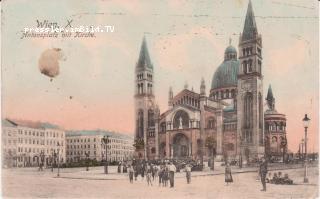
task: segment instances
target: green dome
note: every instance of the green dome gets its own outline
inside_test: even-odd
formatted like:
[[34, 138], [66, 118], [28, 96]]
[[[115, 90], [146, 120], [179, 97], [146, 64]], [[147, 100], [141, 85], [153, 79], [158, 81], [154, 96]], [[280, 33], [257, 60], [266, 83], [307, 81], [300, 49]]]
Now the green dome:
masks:
[[[218, 68], [215, 72], [213, 76], [211, 87], [211, 89], [215, 89], [229, 87], [235, 87], [237, 86], [237, 82], [238, 68], [240, 64], [240, 63], [238, 60], [234, 59], [230, 60], [225, 60]], [[228, 49], [227, 47], [226, 52]]]

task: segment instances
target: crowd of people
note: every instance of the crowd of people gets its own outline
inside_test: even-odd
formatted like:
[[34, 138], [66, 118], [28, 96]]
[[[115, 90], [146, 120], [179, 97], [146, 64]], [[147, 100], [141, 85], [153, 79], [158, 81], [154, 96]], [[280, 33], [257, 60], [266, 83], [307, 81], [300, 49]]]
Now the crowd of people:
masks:
[[[161, 163], [157, 164], [148, 162], [133, 162], [132, 164], [128, 166], [129, 179], [130, 183], [132, 183], [137, 180], [140, 175], [142, 181], [143, 181], [145, 176], [146, 176], [146, 181], [148, 185], [148, 186], [152, 186], [158, 183], [158, 186], [164, 187], [168, 187], [173, 188], [174, 186], [175, 172], [177, 172], [177, 168], [175, 164], [172, 162]], [[191, 165], [187, 164], [183, 166], [186, 173], [186, 178], [188, 185], [191, 181]]]
[[293, 180], [290, 179], [288, 174], [284, 174], [284, 176], [282, 176], [282, 172], [277, 172], [279, 173], [274, 172], [273, 174], [273, 178], [271, 175], [272, 175], [271, 171], [268, 175], [267, 179], [266, 177], [266, 182], [272, 184], [278, 184], [287, 185], [291, 185], [293, 184]]
[[[148, 186], [152, 186], [158, 184], [158, 186], [165, 187], [174, 187], [174, 178], [175, 172], [179, 172], [182, 169], [186, 174], [186, 180], [188, 184], [191, 183], [191, 172], [195, 166], [186, 162], [181, 168], [181, 164], [177, 164], [177, 162], [170, 161], [164, 162], [156, 162], [138, 161], [134, 161], [130, 164], [126, 164], [122, 165], [124, 174], [125, 172], [129, 172], [129, 178], [130, 184], [137, 180], [140, 174], [141, 178], [143, 182], [145, 175]], [[267, 163], [268, 161], [264, 157], [259, 160], [259, 175], [262, 185], [263, 189], [260, 191], [266, 191], [266, 183], [277, 184], [293, 184], [293, 180], [289, 178], [288, 174], [284, 174], [283, 177], [281, 172], [276, 173], [275, 172], [271, 178], [272, 173], [268, 172]], [[225, 163], [225, 178], [226, 186], [233, 182], [232, 173], [230, 164], [227, 160]], [[118, 172], [121, 172], [121, 166], [118, 167]]]

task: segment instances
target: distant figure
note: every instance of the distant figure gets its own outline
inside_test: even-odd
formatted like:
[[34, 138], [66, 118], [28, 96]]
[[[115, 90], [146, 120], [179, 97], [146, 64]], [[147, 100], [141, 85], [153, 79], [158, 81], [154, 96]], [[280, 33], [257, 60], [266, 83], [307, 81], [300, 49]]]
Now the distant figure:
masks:
[[278, 184], [279, 179], [276, 172], [275, 174], [274, 172], [273, 177], [271, 181], [271, 183], [276, 184]]
[[162, 180], [163, 178], [162, 182], [163, 180], [163, 186], [166, 187], [167, 185], [168, 180], [169, 176], [169, 170], [167, 166], [165, 166], [163, 171], [163, 175]]
[[164, 167], [162, 164], [158, 173], [159, 181], [159, 187], [162, 183], [163, 185], [163, 179], [164, 171]]
[[176, 172], [176, 168], [174, 164], [172, 163], [170, 163], [169, 168], [170, 176], [169, 174], [170, 180], [170, 188], [173, 188], [174, 186], [174, 173]]
[[190, 184], [191, 180], [191, 167], [188, 163], [185, 168], [186, 174], [187, 184]]
[[146, 177], [148, 185], [148, 186], [151, 185], [152, 186], [151, 176], [152, 174], [151, 166], [149, 165], [147, 165], [146, 170]]
[[143, 163], [141, 167], [140, 166], [141, 171], [140, 169], [142, 180], [143, 182], [144, 178], [145, 172], [146, 167], [144, 163]]
[[155, 175], [155, 165], [151, 164], [150, 168], [151, 167], [152, 180], [154, 181]]
[[288, 175], [289, 174], [285, 174], [283, 179], [284, 183], [285, 184], [292, 185], [293, 184], [293, 180], [290, 179]]
[[129, 177], [130, 183], [133, 183], [133, 180], [134, 170], [131, 164], [129, 167]]
[[232, 177], [230, 164], [227, 162], [225, 169], [225, 181], [227, 184], [228, 186], [228, 183], [232, 183], [233, 182], [233, 178]]
[[263, 189], [260, 191], [266, 191], [266, 175], [268, 171], [267, 168], [267, 162], [265, 158], [264, 157], [261, 159], [260, 168], [260, 172], [261, 182], [263, 186]]
[[117, 168], [118, 173], [121, 173], [121, 161], [118, 165], [118, 170]]
[[128, 170], [127, 166], [128, 168], [127, 164], [124, 164], [123, 167], [122, 171], [123, 169], [123, 173], [127, 173], [127, 168]]
[[136, 181], [139, 173], [138, 172], [138, 167], [136, 164], [133, 169], [134, 169], [134, 173], [135, 181]]

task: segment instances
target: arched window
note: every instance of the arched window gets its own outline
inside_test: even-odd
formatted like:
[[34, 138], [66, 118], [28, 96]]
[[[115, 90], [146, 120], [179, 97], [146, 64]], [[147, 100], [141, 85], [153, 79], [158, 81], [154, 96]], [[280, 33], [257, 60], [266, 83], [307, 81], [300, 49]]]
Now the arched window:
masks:
[[250, 59], [248, 63], [249, 67], [249, 72], [252, 72], [252, 60]]
[[163, 121], [160, 125], [160, 130], [161, 132], [165, 132], [166, 130], [166, 123], [164, 122]]
[[144, 89], [143, 84], [142, 82], [140, 88], [141, 86], [141, 94], [144, 94]]
[[143, 124], [144, 126], [143, 117], [143, 110], [139, 110], [138, 113], [137, 126], [136, 124], [137, 128], [136, 130], [137, 132], [137, 138], [143, 138], [144, 136], [144, 129]]
[[148, 111], [148, 127], [154, 127], [155, 126], [154, 117], [154, 111], [150, 109]]
[[260, 92], [259, 93], [259, 100], [258, 98], [259, 102], [259, 128], [262, 129], [263, 123], [263, 106], [262, 102], [263, 104], [262, 100], [262, 96]]
[[189, 117], [188, 113], [182, 110], [178, 110], [180, 111], [177, 111], [174, 117], [173, 122], [173, 128], [176, 129], [182, 128], [184, 129], [189, 127]]
[[244, 129], [248, 129], [245, 131], [245, 135], [243, 135], [247, 141], [252, 141], [252, 134], [253, 118], [253, 97], [252, 93], [248, 92], [247, 92], [244, 97], [244, 112], [243, 125]]
[[210, 129], [215, 129], [216, 127], [216, 122], [214, 118], [212, 117], [210, 117], [207, 122], [207, 128]]
[[247, 61], [244, 61], [242, 65], [243, 69], [243, 73], [246, 74], [247, 72]]

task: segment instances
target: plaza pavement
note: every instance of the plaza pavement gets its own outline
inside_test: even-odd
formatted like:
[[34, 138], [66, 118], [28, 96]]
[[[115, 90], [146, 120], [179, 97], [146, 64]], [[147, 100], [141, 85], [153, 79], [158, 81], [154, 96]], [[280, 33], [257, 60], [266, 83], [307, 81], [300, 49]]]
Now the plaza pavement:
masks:
[[[127, 174], [116, 174], [116, 167], [109, 166], [110, 174], [106, 175], [103, 172], [103, 167], [91, 167], [89, 171], [85, 171], [85, 168], [73, 168], [61, 169], [60, 178], [56, 178], [57, 170], [55, 169], [53, 174], [49, 169], [39, 173], [36, 168], [6, 169], [2, 169], [2, 196], [5, 198], [185, 198], [283, 198], [315, 198], [318, 194], [318, 167], [309, 167], [309, 183], [303, 184], [303, 170], [302, 165], [297, 165], [301, 168], [291, 169], [280, 168], [280, 164], [275, 168], [270, 167], [270, 169], [281, 169], [282, 173], [288, 173], [290, 178], [294, 180], [294, 185], [279, 185], [267, 184], [267, 192], [261, 192], [261, 183], [257, 179], [257, 168], [245, 168], [239, 169], [235, 167], [232, 168], [234, 182], [228, 186], [224, 183], [224, 167], [217, 165], [214, 172], [210, 171], [202, 172], [192, 172], [192, 183], [187, 185], [184, 172], [176, 173], [175, 188], [159, 187], [156, 181], [153, 186], [148, 187], [146, 181], [139, 178], [130, 185]], [[274, 170], [273, 172], [280, 170]]]

